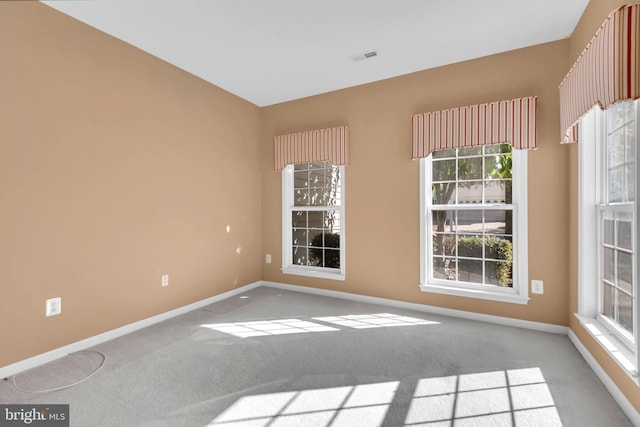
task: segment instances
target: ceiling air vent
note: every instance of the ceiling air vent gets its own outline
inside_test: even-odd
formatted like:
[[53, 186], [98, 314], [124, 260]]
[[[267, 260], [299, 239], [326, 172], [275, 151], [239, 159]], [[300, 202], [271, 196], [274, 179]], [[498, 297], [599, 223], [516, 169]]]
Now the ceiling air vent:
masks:
[[378, 56], [378, 52], [375, 50], [371, 50], [373, 51], [369, 51], [353, 55], [350, 56], [351, 60], [355, 62], [358, 62], [363, 60], [372, 58]]

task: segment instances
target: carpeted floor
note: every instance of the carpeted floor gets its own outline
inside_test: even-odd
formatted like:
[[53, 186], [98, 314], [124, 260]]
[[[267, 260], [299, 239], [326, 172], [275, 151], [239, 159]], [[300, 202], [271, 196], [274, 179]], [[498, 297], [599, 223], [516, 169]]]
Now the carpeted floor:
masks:
[[[23, 403], [70, 404], [71, 426], [209, 426], [224, 427], [247, 426], [504, 426], [628, 426], [632, 425], [566, 337], [545, 333], [262, 287], [245, 293], [64, 358], [0, 382], [0, 403]], [[40, 394], [34, 391], [54, 389], [81, 381], [72, 387]], [[103, 365], [93, 376], [81, 380]]]

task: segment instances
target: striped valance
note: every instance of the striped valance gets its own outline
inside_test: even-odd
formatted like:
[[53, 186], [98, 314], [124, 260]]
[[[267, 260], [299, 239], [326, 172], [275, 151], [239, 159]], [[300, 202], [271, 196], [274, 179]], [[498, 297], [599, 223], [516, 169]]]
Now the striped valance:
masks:
[[450, 109], [434, 112], [413, 115], [412, 159], [426, 157], [432, 152], [438, 150], [507, 143], [518, 149], [537, 149], [537, 96], [529, 97]]
[[560, 85], [561, 121], [562, 141], [566, 143], [577, 141], [577, 121], [594, 106], [599, 105], [604, 110], [617, 101], [640, 98], [640, 6], [640, 2], [633, 5], [624, 6], [612, 12], [596, 33]]
[[289, 164], [294, 164], [312, 162], [330, 161], [336, 165], [349, 165], [348, 128], [344, 126], [283, 135], [274, 137], [275, 165], [275, 170], [282, 170]]

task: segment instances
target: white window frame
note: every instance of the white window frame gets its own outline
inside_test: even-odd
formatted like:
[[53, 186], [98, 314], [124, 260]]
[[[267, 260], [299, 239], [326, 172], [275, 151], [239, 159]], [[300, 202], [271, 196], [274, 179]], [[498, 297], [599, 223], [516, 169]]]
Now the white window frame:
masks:
[[[332, 206], [331, 208], [339, 212], [340, 220], [339, 224], [340, 234], [340, 269], [311, 266], [305, 266], [294, 264], [292, 252], [293, 247], [292, 238], [292, 211], [296, 210], [300, 210], [300, 206], [294, 206], [294, 165], [290, 164], [285, 167], [282, 172], [282, 272], [288, 274], [344, 281], [346, 277], [345, 259], [346, 261], [345, 230], [345, 166], [338, 166], [340, 173], [340, 205], [336, 207]], [[323, 210], [324, 206], [316, 206], [309, 210]]]
[[[420, 159], [420, 290], [427, 292], [519, 304], [527, 304], [529, 300], [528, 291], [528, 253], [527, 236], [528, 230], [527, 211], [527, 151], [513, 149], [512, 154], [512, 183], [513, 241], [513, 287], [507, 288], [493, 285], [471, 284], [464, 282], [458, 282], [446, 281], [433, 278], [432, 264], [432, 255], [430, 209], [432, 202], [431, 180], [432, 176], [432, 156]], [[475, 210], [485, 207], [491, 208], [492, 204], [473, 205]], [[503, 208], [505, 205], [496, 205], [495, 208]]]
[[[638, 385], [638, 366], [640, 366], [640, 320], [638, 314], [638, 263], [637, 259], [638, 243], [638, 179], [640, 171], [636, 170], [636, 194], [633, 212], [634, 228], [633, 233], [635, 253], [633, 257], [634, 272], [633, 283], [634, 293], [633, 304], [634, 320], [634, 337], [631, 341], [628, 336], [620, 331], [606, 318], [599, 314], [602, 296], [600, 281], [602, 261], [599, 248], [603, 245], [600, 224], [601, 216], [606, 209], [601, 198], [604, 193], [602, 187], [606, 185], [606, 170], [601, 160], [606, 153], [604, 141], [607, 137], [605, 114], [600, 108], [595, 107], [580, 120], [579, 129], [579, 212], [578, 255], [579, 259], [578, 282], [578, 311], [575, 315], [587, 331], [631, 378]], [[640, 163], [640, 149], [638, 145], [640, 129], [640, 104], [636, 104], [636, 168]]]

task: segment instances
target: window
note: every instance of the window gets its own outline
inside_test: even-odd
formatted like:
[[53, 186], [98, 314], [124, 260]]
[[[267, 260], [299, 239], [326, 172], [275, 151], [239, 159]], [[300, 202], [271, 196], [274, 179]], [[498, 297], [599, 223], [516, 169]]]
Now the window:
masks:
[[337, 166], [329, 162], [312, 162], [286, 166], [283, 170], [283, 273], [344, 280], [345, 275], [344, 258], [344, 166]]
[[580, 302], [579, 313], [588, 330], [606, 334], [615, 348], [625, 356], [627, 363], [621, 362], [626, 369], [632, 366], [635, 370], [638, 344], [637, 311], [637, 204], [637, 143], [638, 101], [619, 102], [604, 112], [597, 107], [580, 121], [580, 247], [580, 277], [579, 282]]
[[526, 251], [526, 151], [514, 150], [507, 144], [434, 151], [429, 158], [421, 159], [421, 244], [422, 250], [421, 289], [426, 291], [525, 304], [528, 299]]

